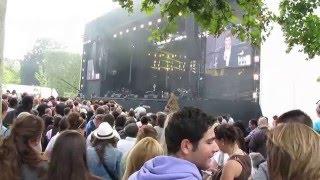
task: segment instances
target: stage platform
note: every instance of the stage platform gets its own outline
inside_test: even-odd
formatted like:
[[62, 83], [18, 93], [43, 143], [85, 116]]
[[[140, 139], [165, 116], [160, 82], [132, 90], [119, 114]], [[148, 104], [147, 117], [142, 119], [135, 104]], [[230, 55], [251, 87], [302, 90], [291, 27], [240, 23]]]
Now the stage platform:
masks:
[[[209, 114], [215, 116], [228, 113], [232, 116], [234, 120], [242, 120], [246, 125], [248, 121], [253, 118], [257, 118], [262, 115], [260, 107], [258, 103], [250, 101], [239, 100], [237, 101], [224, 100], [204, 99], [189, 100], [185, 99], [180, 99], [179, 102], [180, 107], [190, 106], [199, 108]], [[130, 98], [98, 98], [101, 99], [105, 99], [114, 100], [118, 103], [122, 105], [126, 110], [137, 107], [137, 106], [142, 105], [150, 106], [150, 109], [148, 109], [148, 112], [154, 112], [163, 111], [165, 106], [167, 103], [167, 99], [152, 99]]]

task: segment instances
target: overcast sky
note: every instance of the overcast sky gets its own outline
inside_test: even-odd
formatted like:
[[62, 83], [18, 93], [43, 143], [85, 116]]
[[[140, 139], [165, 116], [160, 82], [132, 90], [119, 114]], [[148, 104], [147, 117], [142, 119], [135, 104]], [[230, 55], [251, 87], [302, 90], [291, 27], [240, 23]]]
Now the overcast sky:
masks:
[[118, 7], [112, 0], [26, 0], [8, 0], [7, 8], [5, 34], [5, 47], [4, 54], [5, 58], [16, 59], [22, 59], [24, 55], [30, 50], [37, 39], [45, 37], [53, 39], [67, 46], [69, 51], [81, 53], [82, 51], [82, 37], [86, 23], [106, 13], [112, 9]]

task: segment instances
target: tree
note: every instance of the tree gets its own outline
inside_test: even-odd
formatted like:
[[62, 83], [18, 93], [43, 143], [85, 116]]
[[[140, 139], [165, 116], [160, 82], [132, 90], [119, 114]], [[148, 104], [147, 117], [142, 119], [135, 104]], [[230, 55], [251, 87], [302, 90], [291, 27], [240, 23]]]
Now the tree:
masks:
[[19, 84], [21, 83], [20, 74], [19, 70], [17, 70], [12, 67], [8, 64], [4, 64], [3, 72], [2, 77], [3, 75], [3, 81], [1, 81], [5, 84]]
[[75, 54], [63, 51], [45, 51], [44, 56], [43, 63], [39, 67], [38, 73], [37, 71], [35, 75], [37, 80], [41, 86], [45, 86], [57, 89], [59, 95], [64, 96], [73, 96], [77, 95], [80, 84], [81, 68], [81, 57], [79, 54]]
[[[153, 30], [153, 38], [156, 40], [164, 39], [168, 34], [174, 30], [174, 25], [179, 16], [194, 16], [196, 21], [204, 31], [208, 31], [213, 35], [217, 35], [229, 28], [232, 33], [242, 40], [246, 40], [254, 45], [259, 46], [269, 34], [271, 29], [270, 23], [275, 22], [280, 24], [284, 32], [289, 51], [296, 45], [302, 46], [302, 50], [312, 58], [316, 55], [320, 55], [320, 18], [313, 13], [320, 5], [320, 0], [281, 0], [280, 9], [280, 15], [276, 16], [266, 6], [263, 0], [170, 0], [166, 1], [154, 0], [142, 0], [140, 10], [149, 14], [154, 11], [157, 7], [160, 7], [161, 16], [167, 21], [166, 26], [158, 30]], [[133, 0], [115, 0], [124, 8], [133, 13], [134, 4]]]
[[[6, 10], [7, 0], [0, 0], [0, 82], [2, 82], [3, 66], [3, 56], [4, 38], [5, 20]], [[0, 112], [0, 129], [2, 126], [2, 112]], [[0, 83], [0, 96], [2, 96], [2, 83]], [[2, 103], [0, 103], [0, 108], [2, 108]], [[0, 144], [2, 138], [0, 136]]]
[[35, 43], [32, 50], [25, 55], [23, 60], [21, 63], [21, 83], [25, 85], [39, 85], [38, 79], [35, 77], [35, 73], [39, 71], [39, 66], [43, 63], [44, 55], [45, 52], [51, 50], [62, 49], [62, 46], [58, 43], [49, 39], [38, 39]]

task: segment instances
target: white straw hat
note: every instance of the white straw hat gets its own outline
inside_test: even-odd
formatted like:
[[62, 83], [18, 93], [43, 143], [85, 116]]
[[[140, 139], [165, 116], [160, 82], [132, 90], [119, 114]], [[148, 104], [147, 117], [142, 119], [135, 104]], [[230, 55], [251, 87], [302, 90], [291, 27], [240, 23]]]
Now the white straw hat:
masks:
[[97, 129], [93, 132], [94, 136], [99, 139], [111, 139], [116, 136], [115, 135], [113, 128], [110, 126], [108, 122], [105, 122], [101, 123]]

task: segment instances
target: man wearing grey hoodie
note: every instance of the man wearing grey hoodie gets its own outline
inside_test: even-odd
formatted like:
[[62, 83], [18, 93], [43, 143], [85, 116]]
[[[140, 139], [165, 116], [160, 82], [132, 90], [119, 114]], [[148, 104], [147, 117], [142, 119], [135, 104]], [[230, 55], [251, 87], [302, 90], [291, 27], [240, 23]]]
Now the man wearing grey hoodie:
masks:
[[214, 140], [215, 138], [213, 123], [214, 123], [213, 119], [200, 110], [195, 108], [184, 108], [173, 114], [168, 120], [168, 124], [165, 130], [165, 138], [167, 146], [168, 156], [158, 156], [146, 162], [141, 169], [129, 177], [129, 180], [168, 180], [179, 179], [198, 180], [202, 180], [202, 176], [200, 170], [205, 170], [210, 167], [211, 159], [215, 151], [218, 151], [218, 147]]

